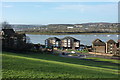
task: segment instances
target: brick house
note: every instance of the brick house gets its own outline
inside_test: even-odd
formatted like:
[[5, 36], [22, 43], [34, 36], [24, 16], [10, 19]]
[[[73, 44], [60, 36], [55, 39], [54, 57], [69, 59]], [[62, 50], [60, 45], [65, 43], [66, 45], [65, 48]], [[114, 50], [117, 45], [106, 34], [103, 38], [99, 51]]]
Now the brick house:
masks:
[[104, 53], [106, 52], [106, 47], [105, 42], [104, 42], [99, 39], [97, 39], [92, 42], [92, 46], [93, 52]]
[[106, 53], [111, 54], [116, 54], [117, 46], [115, 41], [111, 39], [112, 40], [108, 40], [106, 43]]

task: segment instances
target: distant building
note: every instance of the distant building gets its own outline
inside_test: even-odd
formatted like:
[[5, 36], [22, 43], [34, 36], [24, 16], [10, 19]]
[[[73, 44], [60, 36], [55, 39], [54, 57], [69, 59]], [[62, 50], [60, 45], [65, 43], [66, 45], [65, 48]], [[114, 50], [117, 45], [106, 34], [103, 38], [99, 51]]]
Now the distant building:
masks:
[[60, 42], [61, 40], [59, 38], [55, 37], [51, 37], [45, 40], [45, 46], [49, 48], [55, 47], [60, 48]]
[[72, 26], [66, 28], [70, 29], [73, 29], [75, 27], [70, 27]]
[[99, 39], [97, 39], [93, 41], [92, 44], [93, 52], [104, 53], [106, 52], [106, 47], [105, 42], [104, 42]]
[[72, 37], [63, 37], [65, 38], [61, 39], [61, 48], [66, 49], [79, 49], [80, 47], [80, 41]]
[[108, 40], [106, 43], [106, 53], [112, 54], [116, 54], [116, 48], [117, 50], [116, 42], [113, 40]]

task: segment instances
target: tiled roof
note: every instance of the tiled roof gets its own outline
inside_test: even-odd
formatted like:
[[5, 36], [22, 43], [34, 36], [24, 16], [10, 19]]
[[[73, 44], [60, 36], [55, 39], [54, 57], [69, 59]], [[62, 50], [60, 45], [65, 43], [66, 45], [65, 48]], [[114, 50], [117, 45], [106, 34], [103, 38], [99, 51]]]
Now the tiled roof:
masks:
[[13, 29], [3, 29], [1, 30], [5, 33], [4, 34], [8, 35], [12, 35], [16, 33], [15, 32]]
[[99, 46], [105, 46], [105, 42], [104, 42], [99, 39], [94, 40], [92, 43], [94, 44], [92, 45]]
[[59, 38], [55, 37], [51, 37], [46, 40], [54, 40], [52, 39], [57, 40], [61, 40]]
[[75, 41], [80, 41], [72, 37], [68, 36], [63, 38], [60, 40], [69, 39], [73, 39]]
[[106, 42], [108, 43], [117, 43], [113, 40], [111, 39]]

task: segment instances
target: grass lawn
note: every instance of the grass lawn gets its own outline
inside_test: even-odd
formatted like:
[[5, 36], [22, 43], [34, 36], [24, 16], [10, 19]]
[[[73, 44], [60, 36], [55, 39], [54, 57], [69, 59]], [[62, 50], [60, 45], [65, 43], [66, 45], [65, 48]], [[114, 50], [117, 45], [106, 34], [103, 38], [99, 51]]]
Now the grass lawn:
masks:
[[118, 65], [120, 65], [118, 61], [116, 60], [108, 59], [110, 60], [97, 58], [88, 59], [84, 59], [68, 58], [61, 57], [53, 55], [47, 54], [20, 54], [7, 52], [3, 52], [2, 57], [2, 67], [3, 65], [2, 73], [3, 73], [2, 77], [5, 78], [118, 78]]

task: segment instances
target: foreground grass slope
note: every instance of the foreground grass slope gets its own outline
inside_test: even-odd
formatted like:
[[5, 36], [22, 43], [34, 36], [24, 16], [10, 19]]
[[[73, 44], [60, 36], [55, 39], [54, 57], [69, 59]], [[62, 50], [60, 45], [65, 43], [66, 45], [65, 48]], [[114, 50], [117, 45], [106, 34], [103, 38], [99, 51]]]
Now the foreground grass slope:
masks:
[[118, 78], [118, 68], [119, 62], [116, 60], [95, 59], [84, 59], [66, 58], [57, 56], [46, 54], [21, 54], [13, 53], [3, 52], [2, 56], [3, 62], [3, 78]]

